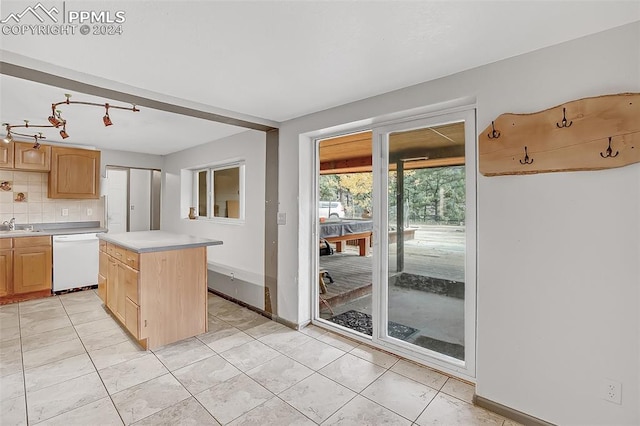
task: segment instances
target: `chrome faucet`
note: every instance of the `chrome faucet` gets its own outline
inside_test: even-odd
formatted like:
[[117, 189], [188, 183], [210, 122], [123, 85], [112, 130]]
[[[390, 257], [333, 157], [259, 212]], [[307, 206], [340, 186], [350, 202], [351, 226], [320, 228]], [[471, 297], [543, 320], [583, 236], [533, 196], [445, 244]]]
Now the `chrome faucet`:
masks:
[[5, 221], [4, 220], [3, 225], [8, 225], [9, 229], [9, 231], [14, 231], [15, 229], [15, 218], [11, 218], [10, 221]]

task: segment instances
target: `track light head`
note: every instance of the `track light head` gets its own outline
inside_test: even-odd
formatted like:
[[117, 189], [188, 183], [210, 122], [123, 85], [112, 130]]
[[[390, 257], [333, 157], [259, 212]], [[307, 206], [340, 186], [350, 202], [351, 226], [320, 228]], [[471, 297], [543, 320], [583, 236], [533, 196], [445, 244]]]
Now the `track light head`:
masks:
[[105, 105], [105, 115], [103, 118], [103, 122], [105, 126], [109, 126], [113, 124], [109, 116], [109, 105], [107, 102]]
[[60, 120], [58, 118], [53, 115], [48, 117], [48, 121], [55, 127], [57, 128], [62, 124]]

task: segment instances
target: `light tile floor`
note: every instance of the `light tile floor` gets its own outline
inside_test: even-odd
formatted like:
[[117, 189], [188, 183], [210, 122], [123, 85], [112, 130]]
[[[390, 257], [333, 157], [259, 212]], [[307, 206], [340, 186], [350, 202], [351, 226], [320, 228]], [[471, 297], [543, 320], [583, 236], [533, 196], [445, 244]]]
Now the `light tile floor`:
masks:
[[432, 424], [463, 425], [485, 424], [512, 425], [502, 417], [472, 405], [473, 386], [313, 326], [294, 331], [220, 297], [209, 295], [209, 332], [153, 351], [141, 350], [104, 309], [95, 291], [85, 291], [0, 307], [0, 425], [185, 425], [315, 425], [428, 425]]

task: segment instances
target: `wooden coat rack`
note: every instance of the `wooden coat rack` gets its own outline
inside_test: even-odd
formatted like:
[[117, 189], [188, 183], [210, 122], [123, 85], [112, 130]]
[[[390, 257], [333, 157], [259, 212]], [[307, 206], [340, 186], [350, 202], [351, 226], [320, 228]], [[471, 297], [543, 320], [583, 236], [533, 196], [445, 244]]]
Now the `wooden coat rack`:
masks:
[[479, 136], [479, 170], [484, 176], [515, 175], [569, 171], [598, 170], [626, 166], [640, 161], [640, 93], [626, 93], [575, 100], [543, 111], [530, 114], [501, 114]]

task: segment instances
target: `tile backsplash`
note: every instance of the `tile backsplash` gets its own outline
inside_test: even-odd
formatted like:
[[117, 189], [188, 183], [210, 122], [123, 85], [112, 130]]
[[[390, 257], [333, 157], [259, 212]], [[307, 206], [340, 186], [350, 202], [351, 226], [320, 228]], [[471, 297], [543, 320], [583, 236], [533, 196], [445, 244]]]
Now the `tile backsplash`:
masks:
[[76, 200], [54, 199], [47, 198], [48, 173], [0, 170], [0, 223], [15, 217], [18, 224], [63, 222], [96, 221], [104, 222], [104, 198], [96, 200]]

